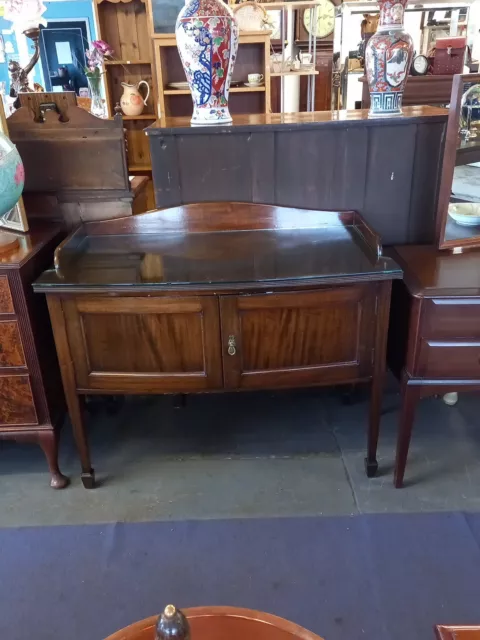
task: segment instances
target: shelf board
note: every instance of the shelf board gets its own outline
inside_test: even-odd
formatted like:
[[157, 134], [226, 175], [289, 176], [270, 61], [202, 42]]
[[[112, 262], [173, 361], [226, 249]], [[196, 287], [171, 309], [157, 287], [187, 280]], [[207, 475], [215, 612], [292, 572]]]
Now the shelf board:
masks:
[[261, 85], [263, 86], [255, 87], [233, 87], [230, 89], [230, 93], [238, 93], [259, 92], [264, 92], [265, 90], [265, 85]]
[[[230, 89], [230, 93], [237, 93], [260, 92], [265, 92], [265, 86], [263, 85], [259, 87], [233, 87]], [[180, 90], [171, 89], [167, 90], [164, 90], [164, 95], [190, 95], [190, 90]]]
[[130, 65], [144, 65], [151, 64], [151, 60], [133, 60], [129, 61], [125, 60], [105, 60], [104, 63], [107, 66], [121, 65], [125, 66]]
[[128, 165], [128, 171], [151, 171], [152, 169], [152, 165], [150, 164], [136, 164], [138, 165], [132, 164], [134, 165]]
[[154, 114], [143, 114], [136, 116], [132, 116], [122, 115], [123, 120], [132, 120], [130, 121], [139, 120], [156, 120], [157, 116]]
[[294, 71], [272, 72], [270, 73], [271, 77], [288, 76], [303, 76], [318, 75], [320, 71], [316, 70], [292, 70]]

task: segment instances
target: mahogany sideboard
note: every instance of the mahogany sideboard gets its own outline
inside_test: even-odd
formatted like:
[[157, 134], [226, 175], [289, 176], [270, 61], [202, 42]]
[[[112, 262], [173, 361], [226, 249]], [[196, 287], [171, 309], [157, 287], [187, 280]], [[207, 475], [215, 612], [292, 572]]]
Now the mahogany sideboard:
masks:
[[401, 271], [392, 259], [383, 257], [379, 238], [356, 212], [325, 212], [240, 203], [205, 203], [152, 212], [128, 218], [84, 224], [56, 250], [54, 269], [47, 270], [34, 285], [35, 291], [46, 293], [69, 411], [81, 460], [83, 485], [87, 488], [95, 486], [84, 422], [81, 399], [87, 394], [179, 393], [277, 388], [371, 382], [371, 402], [366, 463], [369, 477], [377, 472], [376, 456], [392, 278], [401, 278]]
[[144, 130], [149, 137], [156, 205], [160, 209], [189, 203], [230, 200], [323, 210], [357, 210], [380, 236], [384, 245], [429, 243], [435, 240], [435, 220], [448, 110], [426, 107], [405, 107], [403, 116], [370, 118], [366, 110], [299, 113], [234, 115], [232, 126], [190, 126], [190, 118], [163, 118]]
[[472, 250], [457, 254], [441, 251], [432, 246], [406, 246], [394, 248], [390, 254], [404, 270], [404, 281], [395, 285], [393, 290], [388, 351], [388, 359], [391, 369], [401, 378], [402, 405], [398, 435], [394, 480], [396, 487], [402, 487], [417, 402], [423, 397], [457, 391], [480, 391], [480, 251]]
[[51, 224], [36, 228], [25, 234], [11, 233], [18, 238], [19, 245], [11, 251], [0, 253], [0, 438], [36, 442], [41, 446], [46, 456], [51, 474], [51, 487], [63, 488], [69, 480], [59, 472], [57, 457], [57, 440], [55, 430], [65, 413], [65, 404], [48, 312], [44, 296], [34, 295], [30, 284], [53, 262], [54, 250], [65, 234]]

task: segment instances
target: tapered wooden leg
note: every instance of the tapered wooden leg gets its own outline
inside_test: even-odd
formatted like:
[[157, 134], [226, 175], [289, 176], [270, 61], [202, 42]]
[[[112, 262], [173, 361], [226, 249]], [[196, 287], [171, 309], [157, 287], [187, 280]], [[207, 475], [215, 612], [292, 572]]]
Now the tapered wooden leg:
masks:
[[55, 341], [65, 395], [75, 440], [81, 463], [82, 472], [81, 477], [84, 488], [94, 488], [95, 484], [94, 471], [91, 466], [89, 449], [84, 421], [83, 410], [84, 399], [79, 397], [76, 391], [77, 387], [73, 362], [67, 335], [63, 308], [60, 300], [47, 294], [47, 300]]
[[83, 484], [85, 488], [90, 489], [94, 488], [95, 484], [94, 470], [91, 465], [89, 446], [85, 427], [84, 414], [84, 398], [79, 396], [74, 392], [66, 393], [67, 404], [72, 425], [74, 438], [79, 455], [82, 469], [81, 478]]
[[60, 472], [58, 464], [58, 440], [54, 430], [45, 430], [45, 431], [38, 433], [37, 439], [46, 457], [51, 477], [50, 486], [55, 489], [64, 489], [69, 483], [69, 479]]
[[396, 488], [402, 488], [404, 477], [412, 430], [416, 406], [420, 398], [421, 386], [408, 385], [407, 377], [403, 377], [401, 385], [402, 401], [397, 441], [396, 456], [394, 472], [394, 484]]
[[378, 463], [376, 458], [381, 414], [381, 407], [385, 377], [386, 365], [386, 350], [391, 290], [391, 281], [379, 283], [376, 324], [375, 347], [375, 356], [370, 398], [369, 421], [367, 451], [367, 456], [365, 459], [365, 469], [367, 477], [374, 477], [378, 469]]

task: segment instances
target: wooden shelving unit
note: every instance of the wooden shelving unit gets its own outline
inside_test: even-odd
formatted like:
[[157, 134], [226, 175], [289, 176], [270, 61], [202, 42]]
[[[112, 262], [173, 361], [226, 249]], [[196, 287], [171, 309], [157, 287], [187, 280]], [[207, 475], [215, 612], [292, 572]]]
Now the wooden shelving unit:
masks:
[[[123, 90], [121, 83], [136, 84], [143, 79], [150, 85], [150, 97], [143, 113], [139, 116], [123, 116], [127, 142], [127, 159], [129, 171], [133, 173], [147, 175], [151, 178], [151, 163], [148, 139], [143, 130], [157, 119], [156, 85], [154, 78], [152, 47], [150, 36], [149, 18], [145, 0], [94, 0], [94, 5], [99, 37], [109, 43], [114, 51], [114, 60], [106, 61], [104, 71], [107, 109], [109, 118], [115, 116], [115, 106], [119, 103]], [[149, 208], [154, 208], [153, 189], [149, 184]]]
[[[249, 73], [260, 73], [264, 75], [264, 84], [259, 87], [238, 86], [230, 88], [229, 107], [231, 114], [270, 113], [271, 98], [270, 93], [270, 31], [261, 31], [257, 32], [240, 32], [239, 47], [232, 80], [246, 82]], [[192, 114], [192, 102], [189, 90], [177, 90], [168, 88], [168, 83], [185, 81], [185, 75], [178, 52], [174, 34], [154, 34], [152, 39], [153, 43], [160, 113], [165, 116], [187, 116]]]

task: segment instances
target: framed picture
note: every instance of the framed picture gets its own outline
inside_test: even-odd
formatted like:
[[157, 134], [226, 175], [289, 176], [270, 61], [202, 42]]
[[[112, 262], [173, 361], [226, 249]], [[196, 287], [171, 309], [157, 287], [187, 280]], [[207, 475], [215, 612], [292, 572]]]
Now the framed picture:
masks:
[[[28, 224], [24, 204], [21, 196], [20, 199], [14, 207], [4, 216], [0, 218], [0, 228], [4, 228], [12, 230], [24, 232], [28, 231]], [[8, 136], [8, 127], [3, 101], [0, 96], [0, 130], [4, 135]]]

